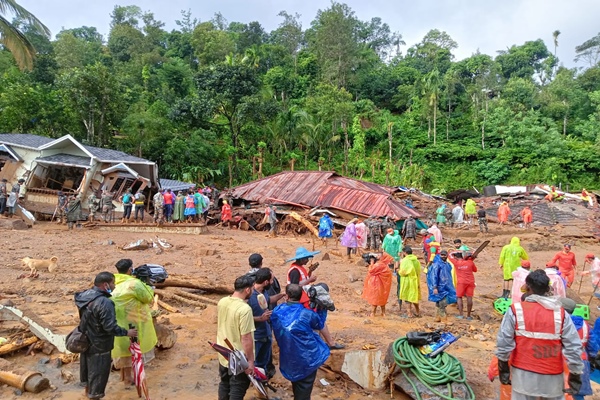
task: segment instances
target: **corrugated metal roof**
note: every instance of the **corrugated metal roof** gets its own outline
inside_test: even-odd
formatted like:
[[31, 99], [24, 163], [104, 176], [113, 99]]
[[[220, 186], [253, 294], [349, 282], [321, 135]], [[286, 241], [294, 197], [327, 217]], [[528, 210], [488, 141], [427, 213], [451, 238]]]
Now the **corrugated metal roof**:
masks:
[[104, 148], [100, 148], [91, 146], [83, 145], [86, 149], [101, 161], [122, 161], [130, 163], [150, 163], [151, 161], [141, 158], [120, 151]]
[[234, 198], [242, 199], [264, 203], [268, 201], [279, 201], [287, 203], [304, 205], [310, 207], [320, 206], [333, 208], [365, 216], [394, 216], [399, 219], [404, 219], [411, 215], [415, 217], [420, 217], [421, 213], [407, 207], [391, 196], [395, 188], [343, 177], [333, 172], [307, 171], [286, 171], [236, 187], [230, 190], [230, 195]]
[[160, 185], [161, 189], [170, 189], [175, 192], [180, 191], [186, 191], [192, 188], [195, 188], [196, 185], [192, 183], [188, 183], [180, 181], [168, 179], [160, 179]]

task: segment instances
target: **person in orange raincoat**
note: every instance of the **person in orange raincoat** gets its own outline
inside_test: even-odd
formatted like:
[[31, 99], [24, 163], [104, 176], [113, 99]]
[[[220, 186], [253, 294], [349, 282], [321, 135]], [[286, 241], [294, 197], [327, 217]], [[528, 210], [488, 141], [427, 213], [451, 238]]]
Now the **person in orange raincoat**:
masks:
[[501, 225], [507, 222], [508, 220], [509, 215], [511, 214], [511, 210], [506, 202], [502, 202], [499, 208], [498, 209], [497, 214], [500, 225]]
[[529, 207], [530, 206], [524, 206], [526, 207], [521, 210], [520, 214], [522, 218], [524, 225], [525, 228], [528, 228], [532, 222], [532, 220], [533, 216], [532, 211]]
[[378, 306], [381, 307], [382, 316], [385, 316], [385, 307], [387, 303], [392, 283], [392, 272], [388, 265], [394, 262], [394, 258], [385, 252], [382, 257], [377, 261], [369, 266], [366, 278], [365, 277], [362, 298], [366, 300], [373, 308], [370, 316], [375, 316], [376, 311]]
[[224, 226], [226, 222], [229, 226], [229, 224], [232, 218], [232, 209], [230, 205], [228, 204], [227, 200], [223, 200], [223, 203], [221, 211], [221, 220]]

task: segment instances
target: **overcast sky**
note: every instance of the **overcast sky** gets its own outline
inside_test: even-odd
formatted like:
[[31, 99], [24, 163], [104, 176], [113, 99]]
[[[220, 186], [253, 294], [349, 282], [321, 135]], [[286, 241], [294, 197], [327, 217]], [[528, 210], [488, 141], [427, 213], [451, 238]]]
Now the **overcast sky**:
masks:
[[[368, 20], [377, 16], [390, 25], [391, 29], [401, 33], [408, 47], [420, 41], [429, 30], [435, 28], [446, 31], [460, 45], [455, 52], [457, 59], [465, 58], [477, 51], [495, 56], [497, 51], [530, 40], [543, 39], [550, 50], [554, 49], [552, 31], [561, 30], [557, 54], [564, 66], [571, 67], [577, 66], [573, 61], [575, 47], [599, 32], [600, 0], [509, 0], [498, 1], [480, 0], [345, 0], [360, 20]], [[180, 11], [191, 9], [193, 16], [202, 21], [210, 20], [215, 13], [220, 11], [229, 22], [235, 21], [242, 22], [259, 21], [267, 31], [274, 30], [282, 19], [276, 15], [281, 11], [300, 14], [304, 28], [309, 27], [318, 9], [328, 8], [331, 2], [323, 0], [178, 0], [97, 1], [81, 0], [17, 0], [20, 4], [33, 13], [50, 28], [54, 36], [63, 28], [73, 28], [81, 26], [94, 26], [104, 35], [108, 34], [111, 12], [115, 5], [137, 5], [145, 11], [153, 12], [156, 19], [164, 22], [167, 30], [176, 29], [175, 20], [181, 17]]]

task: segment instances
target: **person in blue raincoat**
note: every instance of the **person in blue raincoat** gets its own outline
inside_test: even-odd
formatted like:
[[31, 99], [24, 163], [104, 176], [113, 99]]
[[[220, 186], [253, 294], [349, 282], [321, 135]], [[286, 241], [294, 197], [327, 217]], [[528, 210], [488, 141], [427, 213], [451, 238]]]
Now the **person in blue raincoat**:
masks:
[[287, 302], [276, 307], [271, 316], [272, 328], [280, 350], [280, 371], [285, 378], [292, 382], [292, 387], [295, 400], [310, 400], [312, 391], [318, 368], [323, 365], [330, 355], [330, 351], [328, 346], [319, 335], [318, 331], [322, 330], [325, 324], [325, 316], [323, 311], [314, 312], [304, 307], [300, 300], [303, 291], [302, 287], [296, 284], [290, 284], [286, 286]]
[[327, 240], [325, 239], [330, 238], [333, 236], [332, 231], [334, 226], [332, 221], [328, 214], [325, 213], [320, 219], [319, 222], [319, 229], [318, 234], [320, 239]]
[[456, 303], [456, 291], [453, 284], [452, 273], [452, 266], [447, 260], [448, 254], [446, 250], [442, 250], [439, 255], [435, 257], [433, 262], [427, 272], [427, 282], [429, 294], [428, 300], [436, 303], [436, 322], [447, 322], [446, 308], [448, 304]]

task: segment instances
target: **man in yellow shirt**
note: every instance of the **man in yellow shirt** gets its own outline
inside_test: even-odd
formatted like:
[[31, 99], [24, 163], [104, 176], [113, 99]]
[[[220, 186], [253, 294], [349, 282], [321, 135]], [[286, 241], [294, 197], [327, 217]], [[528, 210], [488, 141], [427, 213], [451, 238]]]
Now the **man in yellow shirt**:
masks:
[[250, 275], [243, 275], [235, 280], [233, 294], [220, 300], [217, 306], [218, 320], [217, 343], [227, 348], [225, 338], [229, 340], [235, 349], [243, 351], [248, 362], [248, 369], [236, 375], [229, 375], [228, 360], [219, 354], [219, 370], [220, 380], [218, 394], [218, 400], [243, 400], [250, 383], [247, 374], [254, 374], [254, 342], [253, 333], [255, 329], [252, 308], [247, 304], [247, 300], [251, 297], [255, 278]]

